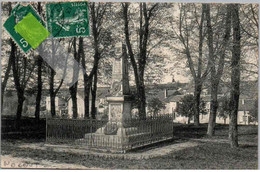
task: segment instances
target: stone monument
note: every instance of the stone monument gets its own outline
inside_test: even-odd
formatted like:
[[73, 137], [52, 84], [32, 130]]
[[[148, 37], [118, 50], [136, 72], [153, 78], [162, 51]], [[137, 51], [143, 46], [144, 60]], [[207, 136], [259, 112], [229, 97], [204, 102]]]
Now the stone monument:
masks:
[[83, 138], [76, 141], [77, 142], [92, 148], [98, 148], [98, 150], [103, 150], [104, 147], [108, 151], [115, 151], [124, 152], [131, 149], [150, 144], [167, 139], [172, 138], [172, 125], [168, 125], [173, 120], [169, 118], [154, 119], [156, 120], [141, 121], [138, 119], [132, 119], [131, 114], [132, 104], [133, 98], [130, 91], [128, 71], [128, 65], [126, 49], [126, 45], [116, 44], [116, 57], [113, 62], [112, 75], [112, 81], [110, 89], [110, 94], [106, 98], [108, 105], [109, 110], [108, 115], [108, 121], [98, 120], [93, 120], [85, 121], [90, 123], [86, 131], [87, 132]]
[[[130, 90], [129, 82], [128, 69], [128, 65], [126, 49], [125, 45], [117, 44], [116, 47], [116, 57], [113, 62], [112, 75], [112, 83], [110, 89], [110, 95], [108, 95], [106, 99], [108, 103], [109, 112], [108, 113], [108, 121], [96, 120], [85, 121], [90, 123], [90, 130], [88, 130], [83, 139], [78, 139], [78, 142], [92, 148], [98, 148], [98, 150], [102, 150], [103, 147], [108, 151], [117, 151], [124, 152], [131, 149], [150, 144], [167, 139], [172, 138], [172, 126], [168, 124], [173, 120], [169, 118], [154, 119], [156, 120], [141, 121], [137, 119], [131, 119], [131, 106], [133, 101]], [[170, 138], [168, 135], [170, 132]], [[166, 135], [163, 133], [166, 132]]]
[[[107, 99], [109, 110], [108, 118], [110, 122], [119, 122], [124, 123], [124, 120], [131, 119], [131, 106], [132, 100], [130, 94], [130, 90], [128, 72], [128, 65], [125, 45], [122, 45], [122, 51], [117, 51], [119, 50], [119, 46], [117, 43], [117, 48], [116, 55], [117, 53], [117, 58], [115, 58], [113, 62], [112, 77], [112, 82], [110, 90], [110, 95]], [[118, 55], [121, 54], [121, 56]]]
[[89, 133], [85, 134], [85, 138], [88, 143], [90, 138], [92, 143], [97, 143], [100, 139], [107, 144], [116, 139], [119, 139], [119, 142], [122, 143], [126, 135], [128, 130], [135, 131], [135, 127], [127, 126], [124, 125], [126, 121], [131, 119], [132, 100], [132, 96], [130, 95], [130, 91], [128, 71], [128, 66], [126, 50], [126, 46], [121, 44], [116, 44], [116, 57], [113, 62], [112, 75], [112, 83], [110, 89], [110, 94], [106, 99], [108, 103], [109, 112], [108, 113], [108, 121], [106, 125], [100, 128], [94, 133]]

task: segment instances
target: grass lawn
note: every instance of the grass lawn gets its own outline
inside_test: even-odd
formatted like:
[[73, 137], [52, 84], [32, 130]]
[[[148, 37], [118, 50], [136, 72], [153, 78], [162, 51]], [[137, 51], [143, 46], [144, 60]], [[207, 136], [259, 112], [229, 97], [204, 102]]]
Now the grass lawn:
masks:
[[[257, 126], [239, 126], [239, 137], [240, 147], [236, 149], [230, 149], [229, 144], [221, 142], [219, 143], [216, 141], [227, 139], [228, 127], [227, 125], [217, 125], [216, 135], [212, 138], [207, 138], [205, 135], [207, 126], [203, 124], [199, 127], [179, 125], [175, 126], [175, 136], [174, 140], [177, 140], [185, 142], [192, 140], [199, 142], [199, 146], [187, 148], [167, 155], [155, 158], [139, 160], [130, 160], [119, 158], [114, 158], [106, 159], [101, 157], [97, 158], [90, 157], [87, 155], [78, 155], [80, 154], [61, 152], [57, 153], [50, 150], [38, 150], [19, 148], [17, 146], [22, 143], [27, 142], [33, 142], [28, 140], [17, 142], [13, 140], [7, 140], [2, 142], [2, 155], [10, 155], [13, 157], [19, 157], [30, 158], [41, 161], [42, 160], [47, 160], [55, 162], [63, 163], [76, 164], [90, 168], [121, 169], [257, 169]], [[175, 143], [168, 142], [156, 145], [156, 147]], [[138, 153], [138, 150], [134, 151]]]

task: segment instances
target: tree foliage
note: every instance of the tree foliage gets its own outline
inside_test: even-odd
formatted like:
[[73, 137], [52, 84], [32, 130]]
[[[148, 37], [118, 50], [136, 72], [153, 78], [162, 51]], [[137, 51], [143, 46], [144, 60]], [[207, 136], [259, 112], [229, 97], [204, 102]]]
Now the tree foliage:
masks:
[[254, 104], [253, 108], [249, 111], [249, 115], [250, 114], [252, 118], [251, 119], [252, 121], [256, 121], [257, 123], [258, 119], [258, 99], [256, 99], [255, 101], [254, 99]]
[[[190, 123], [190, 120], [193, 116], [194, 118], [195, 111], [195, 107], [196, 109], [194, 102], [194, 96], [192, 95], [185, 95], [181, 100], [177, 108], [177, 113], [182, 116], [187, 117], [188, 117], [188, 123]], [[200, 100], [200, 114], [205, 115], [207, 113], [206, 108], [206, 103], [202, 100]]]
[[[218, 110], [219, 114], [218, 112], [218, 117], [225, 119], [223, 120], [226, 121], [227, 117], [228, 118], [231, 111], [229, 104], [229, 98], [227, 97], [223, 97], [221, 98], [220, 98], [218, 103], [219, 105], [217, 106], [219, 106]], [[227, 122], [223, 122], [225, 123]]]
[[206, 4], [179, 4], [179, 16], [175, 22], [175, 24], [178, 26], [173, 28], [174, 36], [182, 45], [176, 49], [184, 56], [187, 61], [187, 66], [190, 70], [191, 75], [194, 81], [194, 92], [195, 98], [191, 100], [193, 100], [195, 105], [195, 109], [194, 124], [198, 126], [199, 125], [200, 97], [202, 89], [203, 84], [209, 72], [210, 65], [210, 61], [208, 60], [206, 51], [203, 49], [205, 44], [206, 29], [205, 24], [205, 16]]
[[165, 103], [158, 98], [156, 97], [151, 98], [153, 99], [148, 100], [147, 107], [148, 105], [148, 111], [154, 115], [158, 115], [160, 110], [164, 109], [166, 108]]

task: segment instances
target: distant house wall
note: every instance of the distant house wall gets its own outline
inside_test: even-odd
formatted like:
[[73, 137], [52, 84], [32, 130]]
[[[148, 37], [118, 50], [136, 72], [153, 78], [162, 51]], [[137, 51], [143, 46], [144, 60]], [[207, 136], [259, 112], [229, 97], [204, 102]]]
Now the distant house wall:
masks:
[[228, 117], [225, 119], [218, 116], [216, 118], [216, 123], [219, 124], [229, 124], [229, 117]]
[[170, 102], [166, 104], [166, 106], [165, 113], [169, 114], [173, 114], [176, 110], [177, 106], [177, 102]]
[[[252, 124], [252, 121], [250, 124], [250, 115], [248, 110], [241, 110], [242, 109], [246, 109], [250, 108], [248, 104], [249, 103], [248, 99], [246, 102], [244, 99], [240, 99], [239, 104], [239, 109], [237, 119], [237, 123], [240, 125], [245, 125]], [[175, 101], [180, 101], [181, 99], [178, 100], [174, 99], [172, 99], [174, 100], [167, 103], [166, 102], [166, 106], [165, 113], [168, 113], [173, 114], [177, 109], [177, 103], [179, 103]], [[208, 100], [204, 100], [206, 104], [206, 108], [207, 114], [203, 115], [201, 113], [200, 118], [200, 123], [208, 123], [209, 119], [210, 111], [210, 99]], [[187, 123], [188, 119], [187, 117], [182, 117], [180, 116], [176, 113], [174, 116], [174, 121], [178, 123]], [[229, 117], [228, 117], [225, 119], [221, 117], [217, 116], [219, 115], [217, 113], [216, 122], [216, 123], [221, 124], [229, 124]], [[257, 124], [257, 122], [253, 123], [256, 124]], [[192, 120], [191, 121], [192, 123]]]
[[[249, 123], [249, 111], [238, 111], [237, 122], [238, 124], [243, 125], [248, 125]], [[208, 123], [209, 119], [210, 111], [210, 102], [207, 102], [206, 104], [206, 108], [208, 112], [206, 115], [200, 115], [200, 122], [203, 123]], [[216, 121], [216, 123], [221, 124], [229, 124], [229, 116], [225, 119], [221, 117], [220, 118], [217, 114]]]
[[72, 118], [72, 102], [71, 97], [68, 102], [68, 117], [71, 118]]
[[[237, 122], [238, 124], [243, 125], [248, 125], [249, 123], [249, 118], [250, 116], [249, 111], [238, 111]], [[217, 116], [216, 119], [216, 123], [221, 124], [229, 124], [229, 117], [226, 118], [226, 121], [224, 118]], [[200, 122], [203, 123], [208, 123], [209, 119], [209, 113], [205, 115], [200, 115]]]
[[205, 105], [206, 103], [206, 107], [205, 107], [208, 112], [210, 112], [210, 102], [206, 102]]
[[[61, 98], [57, 96], [55, 98], [55, 111], [57, 116], [59, 116], [66, 115], [67, 113], [67, 103], [65, 99], [63, 98]], [[51, 110], [51, 104], [50, 97], [46, 97], [46, 102], [45, 100], [46, 106], [46, 110], [49, 114]]]
[[250, 114], [249, 116], [249, 111], [239, 111], [238, 114], [238, 119], [237, 120], [238, 124], [244, 125], [242, 124], [247, 125], [249, 124], [249, 118]]
[[[77, 102], [78, 118], [84, 118], [85, 109], [84, 102], [83, 98], [81, 96], [77, 95]], [[71, 118], [73, 117], [73, 113], [72, 106], [73, 108], [72, 103], [72, 99], [70, 98], [68, 102], [68, 117]], [[91, 100], [89, 104], [89, 108], [91, 111]]]
[[[46, 109], [49, 113], [51, 110], [51, 104], [50, 97], [46, 97]], [[56, 96], [55, 99], [55, 107], [56, 105], [55, 110], [57, 110], [59, 103], [59, 97]]]
[[204, 115], [201, 114], [200, 117], [200, 123], [208, 123], [209, 119], [209, 113], [208, 113]]
[[[177, 115], [176, 115], [175, 119], [173, 121], [176, 123], [188, 124], [188, 118], [183, 116]], [[190, 122], [192, 123], [192, 119]]]
[[[84, 118], [85, 110], [84, 100], [81, 96], [77, 95], [77, 102], [78, 114], [78, 118]], [[72, 99], [70, 98], [68, 102], [68, 117], [71, 118], [72, 118], [73, 114], [72, 105]], [[99, 100], [96, 100], [96, 103], [97, 113], [100, 113], [99, 108], [98, 109], [100, 102]], [[90, 98], [89, 103], [89, 112], [91, 113], [92, 102], [90, 101], [92, 101]], [[104, 111], [104, 108], [102, 108], [101, 112]]]

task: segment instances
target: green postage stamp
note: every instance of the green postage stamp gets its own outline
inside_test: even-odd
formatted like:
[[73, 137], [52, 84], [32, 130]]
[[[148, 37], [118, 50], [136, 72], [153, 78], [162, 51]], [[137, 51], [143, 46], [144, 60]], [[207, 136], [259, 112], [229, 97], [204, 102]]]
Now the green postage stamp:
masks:
[[52, 36], [58, 38], [66, 37], [83, 36], [88, 36], [89, 34], [89, 30], [88, 9], [88, 2], [66, 2], [62, 3], [50, 3], [46, 4], [47, 18], [47, 24], [49, 32], [51, 32]]
[[11, 12], [11, 14], [4, 24], [5, 29], [6, 29], [13, 39], [24, 52], [27, 53], [32, 47], [28, 43], [20, 34], [16, 32], [14, 28], [16, 24], [17, 24], [29, 13], [31, 13], [44, 27], [45, 25], [45, 24], [41, 18], [32, 7], [31, 5], [25, 6], [19, 4], [15, 6]]
[[16, 32], [20, 34], [31, 46], [34, 49], [36, 49], [41, 43], [43, 41], [49, 36], [49, 33], [41, 23], [34, 17], [32, 13], [30, 13], [27, 15], [14, 27]]

